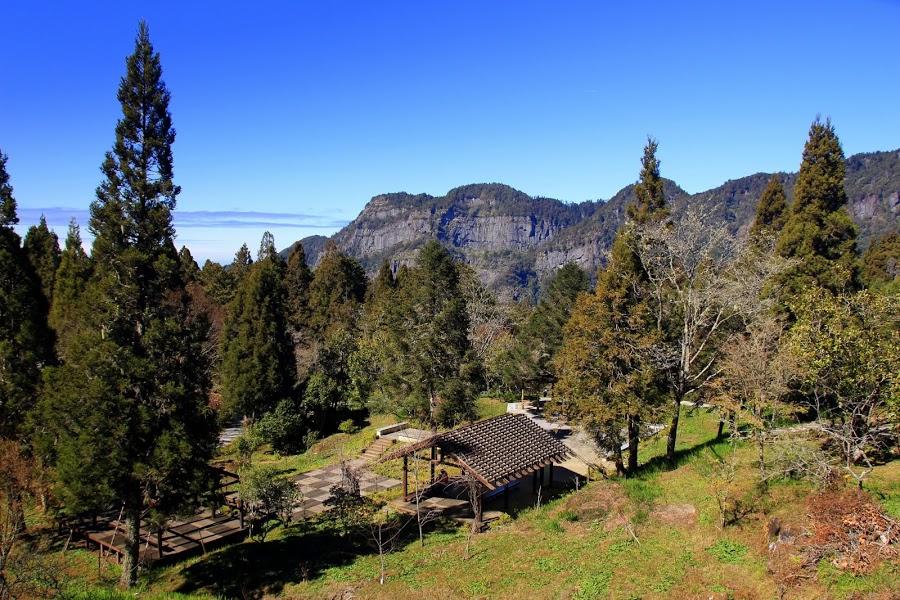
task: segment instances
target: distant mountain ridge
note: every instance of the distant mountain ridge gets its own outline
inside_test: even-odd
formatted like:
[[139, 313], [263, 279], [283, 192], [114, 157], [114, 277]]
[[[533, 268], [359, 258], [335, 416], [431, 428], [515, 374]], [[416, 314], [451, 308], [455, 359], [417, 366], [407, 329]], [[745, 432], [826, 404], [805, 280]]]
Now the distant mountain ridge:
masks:
[[[374, 196], [354, 220], [331, 237], [340, 249], [359, 260], [370, 274], [386, 259], [395, 267], [413, 262], [417, 249], [430, 239], [436, 239], [477, 270], [485, 284], [508, 297], [535, 295], [541, 283], [558, 267], [572, 260], [593, 275], [601, 265], [619, 226], [624, 222], [626, 205], [634, 199], [634, 184], [625, 187], [608, 200], [589, 201], [576, 204], [530, 195], [500, 183], [457, 186], [442, 197], [425, 194], [391, 193]], [[847, 159], [846, 187], [849, 201], [848, 208], [859, 228], [861, 249], [872, 239], [898, 228], [900, 220], [900, 149], [891, 151], [856, 154]], [[689, 194], [672, 181], [666, 180], [666, 196], [676, 212], [691, 204], [701, 204], [737, 234], [750, 227], [759, 198], [771, 174], [756, 173], [697, 194]], [[311, 235], [282, 251], [286, 257], [295, 244], [302, 242], [310, 265], [317, 265], [329, 237]], [[790, 202], [797, 173], [779, 173]]]

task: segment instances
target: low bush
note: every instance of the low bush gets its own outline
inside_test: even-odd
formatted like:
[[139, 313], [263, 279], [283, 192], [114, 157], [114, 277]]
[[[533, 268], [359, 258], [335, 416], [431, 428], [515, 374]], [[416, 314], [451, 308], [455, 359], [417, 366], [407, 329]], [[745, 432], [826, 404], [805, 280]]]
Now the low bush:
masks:
[[706, 549], [708, 552], [720, 561], [724, 563], [734, 564], [741, 563], [748, 550], [747, 546], [740, 543], [727, 539], [720, 539], [712, 546]]

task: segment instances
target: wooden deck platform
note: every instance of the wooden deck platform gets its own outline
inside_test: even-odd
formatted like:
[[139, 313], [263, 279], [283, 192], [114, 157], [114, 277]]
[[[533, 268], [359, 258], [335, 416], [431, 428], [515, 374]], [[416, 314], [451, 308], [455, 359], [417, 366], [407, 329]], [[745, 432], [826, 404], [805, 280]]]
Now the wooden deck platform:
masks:
[[[240, 518], [227, 513], [214, 516], [207, 510], [186, 520], [171, 520], [162, 533], [162, 553], [159, 547], [159, 535], [146, 522], [142, 522], [140, 530], [141, 543], [139, 556], [141, 563], [148, 564], [164, 560], [179, 560], [192, 554], [205, 552], [221, 544], [243, 538], [247, 533], [247, 528], [241, 526]], [[120, 560], [124, 552], [124, 523], [114, 518], [100, 521], [83, 533], [89, 546], [96, 547], [101, 554]]]

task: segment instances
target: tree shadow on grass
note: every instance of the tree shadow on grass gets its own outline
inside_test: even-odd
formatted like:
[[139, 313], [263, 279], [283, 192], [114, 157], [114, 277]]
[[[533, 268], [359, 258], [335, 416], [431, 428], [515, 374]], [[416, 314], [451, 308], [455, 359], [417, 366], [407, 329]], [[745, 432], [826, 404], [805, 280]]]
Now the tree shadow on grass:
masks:
[[674, 462], [668, 461], [664, 455], [654, 457], [639, 466], [637, 476], [642, 477], [651, 476], [663, 471], [667, 471], [676, 469], [691, 461], [696, 456], [708, 448], [714, 449], [717, 445], [729, 443], [728, 438], [724, 436], [722, 437], [714, 437], [691, 447], [676, 449]]
[[[319, 578], [327, 569], [349, 565], [359, 557], [377, 553], [377, 547], [370, 541], [368, 530], [363, 529], [341, 536], [337, 527], [324, 517], [291, 525], [277, 538], [263, 542], [249, 541], [223, 548], [184, 568], [181, 573], [185, 581], [175, 590], [180, 593], [205, 592], [226, 598], [260, 598], [281, 593], [286, 585]], [[399, 548], [417, 538], [417, 528], [413, 523], [406, 527], [395, 547]], [[438, 522], [430, 529], [439, 531], [449, 528], [450, 524]]]

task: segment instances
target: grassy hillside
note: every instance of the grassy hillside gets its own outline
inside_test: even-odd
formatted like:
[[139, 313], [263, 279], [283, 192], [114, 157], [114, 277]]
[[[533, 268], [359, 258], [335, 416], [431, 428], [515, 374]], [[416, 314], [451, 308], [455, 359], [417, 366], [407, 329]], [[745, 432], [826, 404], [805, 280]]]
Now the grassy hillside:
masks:
[[[682, 419], [678, 468], [669, 471], [658, 467], [664, 441], [660, 436], [643, 444], [644, 470], [636, 479], [591, 482], [578, 491], [563, 492], [542, 505], [521, 511], [515, 519], [503, 519], [488, 532], [475, 537], [470, 558], [465, 558], [466, 530], [451, 523], [439, 524], [426, 538], [423, 549], [413, 535], [386, 557], [387, 581], [379, 586], [379, 556], [365, 540], [342, 537], [332, 522], [324, 520], [296, 524], [277, 532], [264, 543], [250, 542], [235, 545], [171, 566], [149, 571], [137, 596], [143, 598], [184, 597], [259, 597], [275, 595], [291, 598], [485, 598], [508, 597], [551, 598], [776, 598], [781, 590], [786, 598], [889, 598], [900, 582], [900, 567], [887, 561], [866, 575], [855, 576], [822, 559], [816, 572], [784, 587], [771, 572], [766, 525], [774, 517], [802, 526], [808, 494], [814, 491], [809, 484], [794, 481], [773, 483], [766, 495], [757, 494], [754, 482], [753, 449], [715, 440], [716, 416], [697, 411]], [[751, 506], [736, 524], [721, 529], [717, 497], [724, 485], [717, 473], [721, 458], [735, 457], [736, 476], [727, 489]], [[900, 460], [877, 468], [868, 487], [895, 518], [900, 508]], [[115, 567], [108, 567], [103, 581], [113, 581]]]

